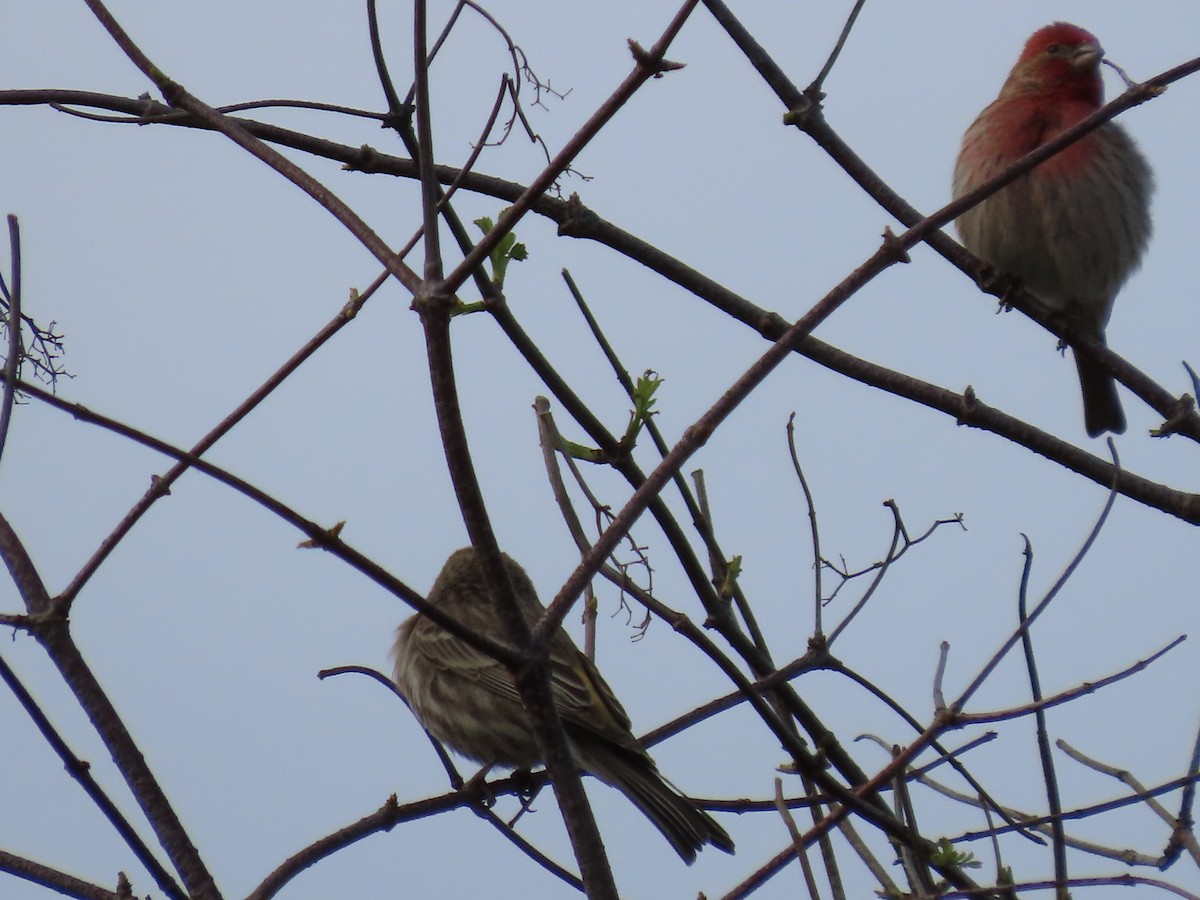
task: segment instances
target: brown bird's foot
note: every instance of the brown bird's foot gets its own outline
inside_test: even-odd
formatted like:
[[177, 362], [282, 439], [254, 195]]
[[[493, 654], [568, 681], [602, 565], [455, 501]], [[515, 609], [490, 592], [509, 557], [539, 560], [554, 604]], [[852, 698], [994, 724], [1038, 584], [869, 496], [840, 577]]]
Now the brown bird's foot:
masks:
[[1013, 298], [1023, 292], [1024, 288], [1023, 283], [1016, 277], [997, 269], [989, 264], [984, 264], [976, 275], [977, 282], [983, 291], [992, 294], [998, 298], [997, 314], [1010, 312], [1013, 308]]
[[486, 780], [488, 775], [496, 764], [492, 762], [483, 766], [466, 781], [460, 788], [462, 792], [476, 797], [478, 802], [487, 809], [495, 805], [496, 797]]
[[1087, 326], [1082, 322], [1080, 318], [1066, 311], [1058, 310], [1051, 310], [1048, 316], [1051, 325], [1062, 332], [1062, 336], [1058, 340], [1056, 348], [1060, 354], [1065, 354], [1066, 350], [1074, 343], [1077, 337], [1088, 332]]
[[508, 824], [511, 829], [525, 813], [533, 811], [532, 804], [545, 783], [545, 779], [535, 779], [527, 768], [513, 772], [511, 778], [518, 791], [517, 795], [520, 802], [520, 809]]
[[529, 769], [520, 769], [513, 772], [510, 777], [523, 803], [529, 803], [536, 797], [545, 783], [546, 778], [535, 778]]

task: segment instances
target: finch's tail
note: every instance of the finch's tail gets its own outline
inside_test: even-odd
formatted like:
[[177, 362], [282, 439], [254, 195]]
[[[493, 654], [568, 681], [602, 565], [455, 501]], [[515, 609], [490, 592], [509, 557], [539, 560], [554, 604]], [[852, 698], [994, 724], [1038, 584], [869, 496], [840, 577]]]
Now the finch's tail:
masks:
[[734, 853], [733, 841], [720, 825], [662, 778], [648, 757], [638, 755], [622, 748], [601, 747], [584, 754], [584, 766], [595, 776], [624, 793], [663, 834], [683, 860], [690, 865], [703, 845], [710, 844], [729, 853]]
[[1095, 361], [1075, 353], [1075, 359], [1082, 391], [1086, 431], [1090, 437], [1097, 437], [1109, 431], [1119, 434], [1126, 430], [1126, 421], [1117, 392], [1116, 381], [1108, 371]]

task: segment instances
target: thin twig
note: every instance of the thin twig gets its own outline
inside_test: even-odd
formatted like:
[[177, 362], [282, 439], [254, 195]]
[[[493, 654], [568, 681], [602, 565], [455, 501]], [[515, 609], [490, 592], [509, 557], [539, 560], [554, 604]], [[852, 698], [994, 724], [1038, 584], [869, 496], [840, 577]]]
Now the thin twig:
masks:
[[21, 337], [22, 324], [21, 305], [21, 254], [19, 225], [16, 215], [9, 214], [7, 218], [10, 240], [10, 249], [12, 264], [12, 287], [8, 297], [8, 354], [5, 363], [5, 380], [2, 399], [0, 399], [0, 459], [2, 459], [9, 430], [23, 352]]
[[809, 899], [814, 900], [819, 900], [820, 894], [812, 867], [805, 848], [801, 842], [801, 836], [784, 797], [781, 779], [777, 776], [774, 780], [774, 794], [775, 808], [783, 822], [791, 839], [795, 854], [800, 863]]
[[866, 0], [857, 0], [846, 21], [835, 45], [826, 62], [816, 77], [804, 93], [811, 95], [821, 94], [824, 82], [837, 60], [861, 10]]
[[[1171, 836], [1161, 859], [1152, 863], [1164, 869], [1170, 865], [1179, 852], [1186, 850], [1196, 864], [1200, 864], [1200, 846], [1192, 829], [1193, 823], [1190, 817], [1190, 798], [1195, 796], [1197, 771], [1190, 766], [1186, 776], [1190, 778], [1182, 793], [1180, 817], [1173, 816], [1162, 803], [1152, 797], [1146, 797], [1146, 806], [1171, 828]], [[1121, 781], [1137, 794], [1145, 794], [1147, 789], [1144, 784], [1129, 771], [1102, 763], [1074, 748], [1062, 739], [1055, 742], [1059, 749], [1081, 764]]]
[[[1060, 816], [1063, 820], [1082, 820], [1095, 817], [1104, 813], [1136, 804], [1144, 803], [1151, 798], [1179, 790], [1190, 783], [1194, 783], [1200, 775], [1192, 775], [1173, 779], [1140, 792], [1135, 795], [1064, 811]], [[1005, 825], [984, 831], [967, 832], [953, 838], [953, 842], [976, 840], [995, 834], [1003, 834], [1013, 830], [1012, 826]], [[1031, 816], [1022, 820], [1020, 827], [1034, 827], [1051, 823], [1053, 816]]]
[[[1110, 876], [1072, 878], [1064, 887], [1068, 889], [1074, 887], [1082, 888], [1091, 887], [1135, 887], [1141, 885], [1155, 887], [1188, 900], [1200, 900], [1200, 896], [1164, 881], [1156, 879], [1124, 873]], [[1056, 881], [1022, 881], [1003, 886], [1004, 897], [1013, 897], [1022, 896], [1035, 891], [1048, 890], [1061, 886]], [[998, 888], [976, 888], [968, 890], [956, 889], [939, 893], [938, 898], [978, 898], [996, 894]]]
[[[1104, 506], [1096, 521], [1079, 550], [1056, 581], [1014, 632], [1004, 643], [963, 692], [955, 703], [955, 709], [961, 710], [1008, 653], [1046, 609], [1062, 589], [1089, 552], [1104, 525], [1116, 499], [1117, 494], [1115, 490], [1110, 490]], [[1115, 459], [1115, 449], [1110, 439], [1109, 444], [1114, 453], [1114, 467], [1119, 470], [1118, 460]]]
[[900, 546], [901, 538], [906, 537], [899, 511], [894, 501], [889, 500], [884, 503], [892, 512], [895, 524], [891, 544], [881, 563], [877, 564], [877, 573], [858, 601], [838, 624], [827, 642], [831, 645], [857, 616], [872, 597], [890, 568], [891, 564], [903, 554], [911, 544], [906, 539], [904, 546]]
[[1138, 673], [1178, 646], [1188, 637], [1181, 634], [1155, 653], [1128, 666], [1114, 674], [1092, 682], [1085, 682], [1073, 688], [1067, 689], [1038, 701], [1011, 708], [999, 709], [976, 713], [959, 713], [953, 717], [959, 725], [985, 724], [998, 721], [1003, 721], [1019, 716], [1033, 714], [1041, 710], [1064, 704], [1085, 695], [1093, 693], [1101, 689]]
[[[1068, 835], [1065, 839], [1068, 846], [1096, 856], [1117, 860], [1127, 865], [1158, 866], [1160, 859], [1130, 850], [1120, 850], [1081, 840]], [[990, 803], [982, 803], [978, 797], [955, 790], [930, 777], [918, 775], [918, 780], [927, 787], [943, 796], [969, 806], [987, 809], [993, 809]], [[1010, 807], [1001, 807], [998, 811], [1012, 821], [1017, 822], [1017, 827], [1050, 835], [1049, 823], [1032, 824], [1035, 816]], [[973, 840], [987, 838], [997, 847], [999, 827], [992, 823], [990, 814], [987, 814], [988, 830], [973, 836]]]
[[[1055, 878], [1057, 884], [1064, 885], [1068, 879], [1065, 833], [1061, 817], [1062, 807], [1056, 772], [1047, 730], [1045, 709], [1039, 708], [1035, 713], [1036, 737], [1049, 810], [1051, 816], [1052, 844]], [[1043, 698], [1030, 629], [1023, 628], [1021, 639], [1032, 698], [1036, 704], [1042, 702]], [[1032, 570], [1033, 552], [1029, 539], [1023, 535], [1025, 563], [1023, 567], [1018, 596], [1019, 623], [1024, 626], [1027, 620], [1027, 605], [1029, 577]], [[1065, 887], [1060, 887], [1056, 889], [1057, 900], [1070, 900]]]
[[[794, 470], [805, 498], [810, 526], [810, 532], [813, 550], [814, 592], [814, 639], [823, 641], [822, 614], [824, 600], [822, 582], [823, 559], [820, 548], [820, 535], [815, 507], [815, 501], [799, 460], [795, 440], [795, 414], [793, 411], [788, 418], [786, 428], [787, 443]], [[839, 626], [839, 631], [846, 623], [848, 619]], [[833, 643], [831, 637], [827, 643]]]
[[[1194, 855], [1200, 855], [1195, 848], [1195, 837], [1191, 830], [1195, 822], [1193, 810], [1193, 806], [1196, 794], [1196, 781], [1193, 777], [1184, 791], [1180, 801], [1180, 811], [1178, 817], [1178, 827], [1188, 833], [1191, 837], [1191, 848]], [[1198, 730], [1188, 767], [1188, 775], [1193, 776], [1200, 772], [1200, 730]]]

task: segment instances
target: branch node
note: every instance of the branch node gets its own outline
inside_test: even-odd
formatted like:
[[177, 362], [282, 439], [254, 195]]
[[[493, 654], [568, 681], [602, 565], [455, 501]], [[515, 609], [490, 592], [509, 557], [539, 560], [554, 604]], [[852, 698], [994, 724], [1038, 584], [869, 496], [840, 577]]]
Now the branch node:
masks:
[[768, 311], [759, 317], [756, 326], [757, 331], [765, 338], [771, 341], [778, 341], [788, 330], [790, 325], [781, 315], [773, 311]]
[[341, 310], [341, 319], [348, 321], [354, 319], [365, 303], [366, 297], [362, 296], [359, 291], [355, 289], [350, 289], [350, 297]]
[[1157, 428], [1151, 429], [1150, 436], [1158, 438], [1164, 438], [1179, 432], [1187, 422], [1195, 416], [1196, 404], [1192, 396], [1185, 393], [1178, 400], [1170, 416]]
[[686, 64], [668, 60], [661, 56], [645, 49], [636, 41], [629, 38], [627, 42], [633, 56], [639, 67], [650, 71], [653, 78], [660, 78], [667, 72], [682, 69]]
[[882, 233], [883, 243], [883, 249], [894, 262], [906, 264], [911, 262], [911, 258], [907, 250], [894, 233], [889, 226], [886, 225]]
[[415, 104], [407, 103], [401, 105], [396, 111], [387, 113], [381, 120], [380, 129], [389, 129], [401, 132], [411, 127], [412, 119], [415, 113]]
[[803, 131], [807, 131], [816, 113], [819, 109], [819, 105], [806, 95], [802, 95], [803, 104], [794, 106], [784, 113], [782, 119], [784, 126], [795, 126]]
[[414, 297], [409, 307], [423, 318], [431, 314], [437, 314], [449, 317], [452, 313], [455, 306], [455, 299], [452, 293], [446, 291], [444, 282], [439, 280], [422, 282], [420, 289], [414, 293]]
[[169, 78], [155, 67], [150, 74], [163, 96], [167, 104], [173, 108], [179, 108], [181, 101], [188, 95], [183, 87]]
[[557, 230], [558, 236], [587, 237], [594, 233], [594, 226], [598, 218], [595, 213], [583, 204], [578, 194], [573, 192], [566, 202], [564, 212]]
[[336, 523], [335, 525], [328, 529], [321, 530], [310, 539], [299, 543], [297, 549], [313, 549], [324, 548], [340, 541], [340, 535], [346, 523], [344, 519]]
[[382, 170], [379, 164], [380, 154], [370, 144], [364, 144], [359, 147], [357, 158], [343, 163], [342, 171], [356, 171], [369, 174]]
[[956, 417], [956, 424], [960, 425], [969, 424], [968, 419], [973, 417], [977, 411], [978, 407], [978, 400], [972, 385], [968, 385], [962, 395], [962, 406], [960, 414]]

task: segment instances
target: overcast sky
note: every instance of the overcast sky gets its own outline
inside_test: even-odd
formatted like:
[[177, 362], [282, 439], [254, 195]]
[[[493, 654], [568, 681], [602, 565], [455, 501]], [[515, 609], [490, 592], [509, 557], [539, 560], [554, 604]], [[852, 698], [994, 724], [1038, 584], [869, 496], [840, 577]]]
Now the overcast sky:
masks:
[[[295, 549], [304, 536], [220, 484], [190, 473], [139, 524], [77, 599], [73, 631], [228, 897], [243, 895], [298, 848], [373, 811], [393, 792], [404, 802], [445, 791], [445, 777], [412, 716], [378, 685], [357, 677], [317, 681], [318, 669], [349, 663], [385, 668], [394, 630], [409, 609], [325, 553]], [[0, 107], [0, 212], [21, 218], [26, 313], [66, 333], [64, 396], [182, 446], [193, 444], [376, 276], [380, 265], [321, 208], [225, 138], [192, 130], [86, 122], [46, 108]], [[687, 467], [704, 469], [721, 544], [744, 557], [743, 581], [780, 662], [803, 654], [812, 629], [811, 554], [803, 497], [792, 473], [783, 427], [792, 411], [828, 557], [866, 566], [887, 550], [893, 497], [912, 532], [962, 512], [968, 529], [944, 528], [904, 559], [834, 651], [918, 716], [928, 717], [939, 642], [951, 642], [947, 692], [962, 688], [1014, 627], [1023, 533], [1034, 545], [1033, 595], [1054, 583], [1106, 501], [1103, 489], [1008, 442], [794, 358], [743, 404]], [[702, 8], [668, 53], [687, 67], [647, 84], [580, 157], [563, 192], [767, 309], [795, 319], [876, 250], [890, 219], [802, 134], [782, 126], [780, 104]], [[435, 430], [419, 323], [402, 288], [393, 283], [209, 456], [323, 525], [346, 521], [343, 538], [423, 591], [449, 553], [466, 542]], [[1028, 33], [1057, 18], [1088, 27], [1135, 80], [1196, 57], [1200, 7], [1176, 2], [869, 2], [825, 88], [827, 120], [906, 200], [927, 213], [945, 205], [960, 134], [997, 91]], [[530, 216], [517, 230], [531, 258], [510, 268], [505, 292], [516, 315], [612, 431], [623, 429], [629, 405], [578, 317], [558, 273], [568, 267], [630, 370], [660, 373], [659, 426], [674, 440], [767, 348], [757, 335], [608, 248], [555, 235], [554, 224]], [[857, 355], [980, 399], [1103, 456], [1108, 451], [1084, 435], [1074, 367], [1045, 332], [986, 296], [926, 247], [919, 248], [834, 314], [817, 336]], [[161, 69], [211, 105], [284, 97], [382, 110], [362, 4], [210, 1], [195, 5], [125, 0], [111, 10]], [[1195, 528], [1120, 497], [1105, 532], [1035, 632], [1047, 693], [1099, 678], [1149, 655], [1198, 623]], [[0, 473], [0, 508], [26, 543], [51, 591], [61, 590], [168, 461], [32, 402], [17, 409]], [[1179, 361], [1199, 363], [1200, 309], [1194, 298], [1198, 81], [1192, 77], [1121, 118], [1156, 169], [1155, 234], [1141, 270], [1123, 288], [1108, 331], [1110, 346], [1179, 395], [1192, 390]], [[455, 321], [456, 360], [468, 430], [498, 538], [549, 599], [578, 561], [547, 488], [530, 404], [544, 389], [486, 316]], [[297, 877], [283, 897], [576, 897], [465, 810], [371, 837]], [[674, 11], [674, 4], [501, 1], [489, 4], [542, 79], [568, 95], [528, 114], [552, 151], [560, 148], [631, 69], [626, 37], [653, 44]], [[6, 692], [0, 693], [0, 846], [111, 887], [124, 869], [139, 896], [156, 890]], [[1143, 674], [1052, 712], [1051, 734], [1154, 785], [1184, 772], [1197, 725], [1200, 646], [1190, 640]], [[80, 3], [0, 1], [0, 89], [62, 87], [134, 96], [153, 90]], [[589, 782], [618, 883], [631, 897], [668, 883], [667, 896], [720, 896], [788, 842], [775, 815], [720, 816], [739, 847], [735, 858], [708, 851], [688, 870], [621, 796]], [[642, 733], [729, 689], [729, 683], [661, 622], [636, 644], [611, 588], [603, 587], [599, 665]], [[745, 710], [735, 710], [653, 751], [665, 774], [695, 796], [769, 798], [782, 752]], [[433, 71], [437, 158], [458, 165], [468, 156], [508, 58], [495, 34], [467, 15]], [[820, 69], [851, 3], [740, 4], [745, 23], [801, 87]], [[127, 814], [137, 809], [99, 742], [36, 643], [20, 634], [0, 650]], [[421, 221], [414, 184], [291, 154], [398, 248]], [[1036, 813], [1045, 807], [1030, 722], [1021, 720], [966, 760], [1003, 802]], [[1161, 417], [1122, 390], [1130, 430], [1116, 442], [1126, 468], [1183, 490], [1200, 490], [1193, 444], [1147, 436]], [[903, 744], [912, 734], [846, 679], [814, 674], [796, 686], [845, 743], [864, 731]], [[347, 144], [404, 153], [373, 121], [285, 109], [252, 115]], [[1082, 836], [1155, 855], [1169, 837], [1164, 824], [1136, 809], [1078, 826]], [[703, 618], [658, 530], [645, 519], [634, 532], [656, 561], [655, 592], [670, 606]], [[481, 157], [478, 170], [527, 184], [542, 167], [538, 149], [518, 137]], [[381, 4], [392, 73], [407, 86], [411, 39], [407, 4]], [[560, 861], [572, 858], [549, 793], [522, 822], [523, 832]], [[1015, 658], [974, 699], [974, 712], [1026, 702], [1029, 688]], [[1068, 808], [1123, 795], [1126, 789], [1063, 760]], [[952, 836], [984, 826], [979, 816], [916, 794], [924, 826]], [[1007, 845], [1019, 878], [1049, 875], [1048, 855], [1018, 841]], [[604, 501], [619, 509], [629, 489], [612, 477], [589, 471]], [[462, 218], [499, 214], [502, 202], [459, 194]], [[800, 871], [794, 865], [758, 896], [797, 896]], [[0, 875], [0, 896], [24, 900], [47, 892]], [[883, 749], [861, 742], [852, 750], [868, 772], [887, 763]], [[1119, 864], [1087, 860], [1071, 874], [1118, 874]], [[1200, 892], [1186, 859], [1164, 876]], [[846, 852], [853, 897], [872, 889]], [[858, 594], [852, 586], [825, 613], [836, 622]], [[2, 586], [0, 610], [20, 610], [15, 590]], [[584, 439], [555, 405], [567, 437]]]

